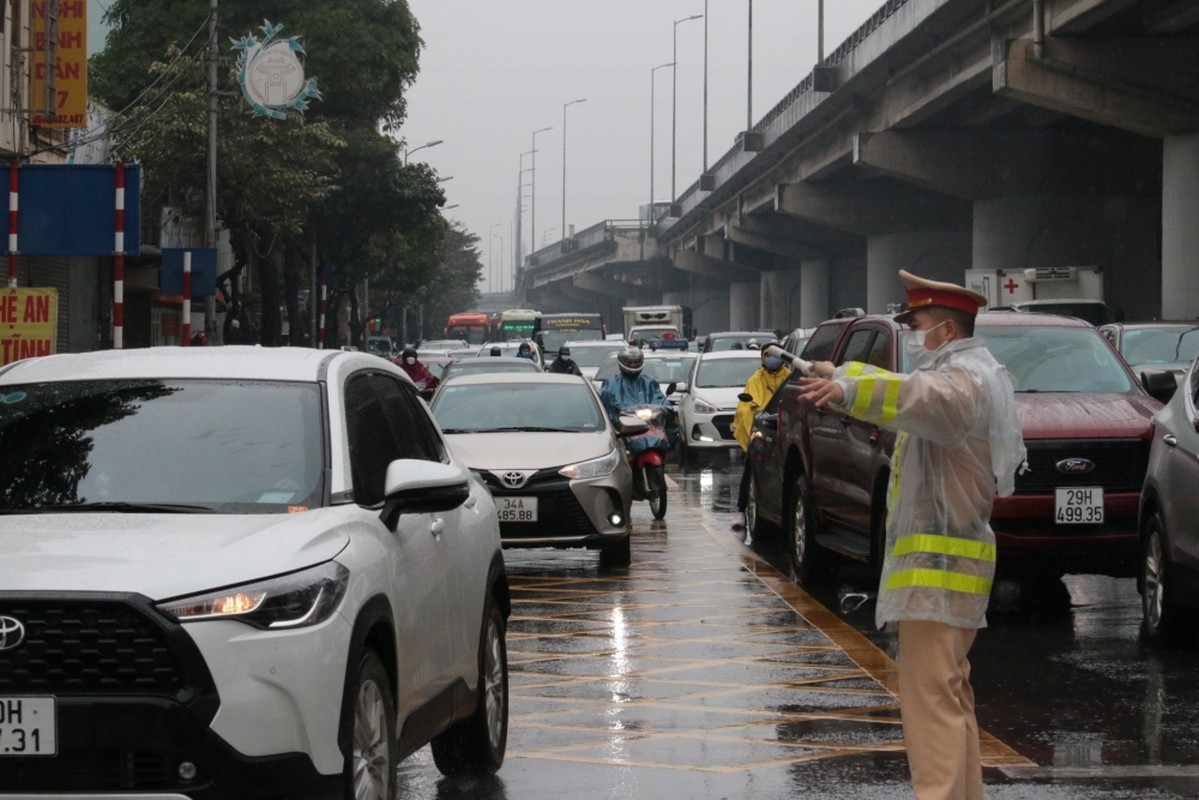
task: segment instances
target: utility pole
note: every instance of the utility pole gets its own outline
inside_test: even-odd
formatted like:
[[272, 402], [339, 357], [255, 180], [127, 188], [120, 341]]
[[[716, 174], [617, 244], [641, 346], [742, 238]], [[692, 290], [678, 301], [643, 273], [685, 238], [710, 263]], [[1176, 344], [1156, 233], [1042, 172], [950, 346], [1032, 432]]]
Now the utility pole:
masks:
[[[218, 87], [217, 81], [218, 73], [219, 49], [217, 36], [218, 0], [209, 0], [208, 85], [208, 119], [207, 172], [205, 228], [205, 248], [211, 248], [215, 256], [217, 243], [216, 223], [217, 163]], [[223, 342], [223, 336], [216, 336], [215, 313], [215, 296], [209, 295], [205, 300], [205, 331], [211, 342]]]

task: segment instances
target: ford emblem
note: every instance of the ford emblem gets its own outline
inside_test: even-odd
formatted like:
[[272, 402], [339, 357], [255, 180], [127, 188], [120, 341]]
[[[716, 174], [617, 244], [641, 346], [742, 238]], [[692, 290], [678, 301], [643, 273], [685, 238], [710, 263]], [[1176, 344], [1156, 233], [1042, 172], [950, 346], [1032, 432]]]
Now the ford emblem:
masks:
[[18, 620], [9, 616], [0, 616], [0, 651], [4, 651], [13, 649], [20, 645], [24, 640], [25, 636], [25, 629], [22, 623]]
[[509, 471], [501, 474], [501, 480], [506, 487], [516, 489], [524, 485], [526, 481], [526, 477], [524, 473], [516, 471]]
[[1065, 474], [1084, 474], [1089, 473], [1094, 470], [1095, 466], [1094, 462], [1084, 458], [1068, 458], [1056, 462], [1055, 466], [1058, 472]]

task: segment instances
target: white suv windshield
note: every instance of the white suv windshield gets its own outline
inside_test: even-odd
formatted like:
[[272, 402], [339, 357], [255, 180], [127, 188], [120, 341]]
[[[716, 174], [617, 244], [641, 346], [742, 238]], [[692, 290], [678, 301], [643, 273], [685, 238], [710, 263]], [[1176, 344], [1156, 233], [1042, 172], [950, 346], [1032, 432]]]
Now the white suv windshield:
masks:
[[0, 450], [6, 454], [0, 465], [0, 511], [81, 510], [88, 508], [236, 513], [274, 513], [321, 503], [324, 434], [319, 389], [316, 384], [190, 380], [125, 380], [121, 381], [81, 381], [7, 386], [0, 398]]

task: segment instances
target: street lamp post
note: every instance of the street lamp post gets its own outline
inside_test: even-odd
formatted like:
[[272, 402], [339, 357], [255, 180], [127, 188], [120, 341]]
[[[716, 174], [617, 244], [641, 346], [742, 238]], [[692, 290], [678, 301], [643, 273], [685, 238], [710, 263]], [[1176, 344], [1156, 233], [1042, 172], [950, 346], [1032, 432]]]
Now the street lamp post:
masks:
[[[495, 238], [494, 230], [503, 223], [495, 223], [488, 229], [489, 237], [488, 242], [489, 246], [488, 255], [488, 290], [494, 292], [495, 290], [494, 286], [495, 272], [493, 262], [491, 245], [493, 237]], [[503, 245], [501, 240], [501, 254]]]
[[444, 140], [434, 140], [410, 149], [405, 149], [404, 154], [404, 166], [408, 164], [409, 155], [414, 152], [441, 144]]
[[708, 167], [708, 29], [709, 25], [708, 6], [708, 0], [704, 0], [704, 39], [703, 62], [703, 164], [703, 173], [707, 173]]
[[567, 123], [566, 110], [569, 106], [580, 103], [586, 102], [586, 98], [581, 98], [563, 104], [562, 145], [563, 150], [562, 165], [562, 199], [561, 204], [562, 208], [561, 219], [561, 237], [564, 241], [567, 235], [566, 220], [566, 167], [567, 163], [566, 156], [566, 145]]
[[753, 34], [752, 14], [753, 0], [748, 0], [747, 68], [747, 122], [745, 130], [750, 131], [753, 125], [752, 116], [752, 64], [753, 60], [752, 56]]
[[[675, 201], [675, 184], [676, 170], [675, 159], [677, 116], [677, 66], [672, 72], [672, 154], [671, 177], [671, 202]], [[697, 14], [674, 21], [673, 34], [672, 62], [677, 64], [677, 28], [680, 23], [703, 18], [702, 14]]]
[[492, 287], [492, 292], [503, 291], [503, 284], [504, 242], [504, 238], [497, 234], [492, 233], [489, 235], [493, 238], [498, 238], [500, 242], [500, 257], [497, 272], [499, 286], [498, 289], [496, 287]]
[[655, 147], [654, 137], [655, 126], [654, 122], [655, 110], [655, 72], [661, 69], [675, 66], [674, 61], [651, 68], [651, 104], [650, 147], [650, 196], [649, 219], [650, 224], [656, 223], [655, 204], [656, 200], [655, 193], [655, 169], [654, 165]]
[[535, 223], [535, 153], [537, 152], [535, 142], [537, 133], [550, 131], [554, 128], [550, 126], [533, 131], [532, 136], [532, 151], [530, 173], [530, 254], [537, 249], [536, 245], [535, 234], [536, 230]]
[[515, 227], [511, 238], [514, 248], [513, 264], [519, 263], [522, 258], [523, 234], [523, 206], [524, 188], [523, 177], [526, 170], [523, 165], [524, 156], [532, 156], [535, 150], [520, 153], [518, 177], [518, 192], [516, 202], [516, 214], [514, 222]]

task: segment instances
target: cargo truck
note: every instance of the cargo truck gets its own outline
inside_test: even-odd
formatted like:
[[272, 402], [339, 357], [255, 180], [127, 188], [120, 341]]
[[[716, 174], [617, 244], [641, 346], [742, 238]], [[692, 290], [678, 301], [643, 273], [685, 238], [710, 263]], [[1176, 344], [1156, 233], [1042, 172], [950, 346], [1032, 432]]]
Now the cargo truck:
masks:
[[650, 346], [667, 342], [682, 343], [688, 341], [692, 336], [692, 325], [691, 308], [678, 305], [656, 305], [623, 307], [624, 337], [627, 341], [635, 340]]
[[1088, 266], [1069, 266], [1065, 267], [1044, 267], [1010, 270], [997, 269], [983, 270], [967, 270], [965, 274], [965, 286], [987, 296], [989, 308], [1008, 308], [1019, 311], [1035, 311], [1068, 315], [1080, 318], [1099, 326], [1110, 321], [1108, 309], [1103, 297], [1103, 274], [1099, 268]]

